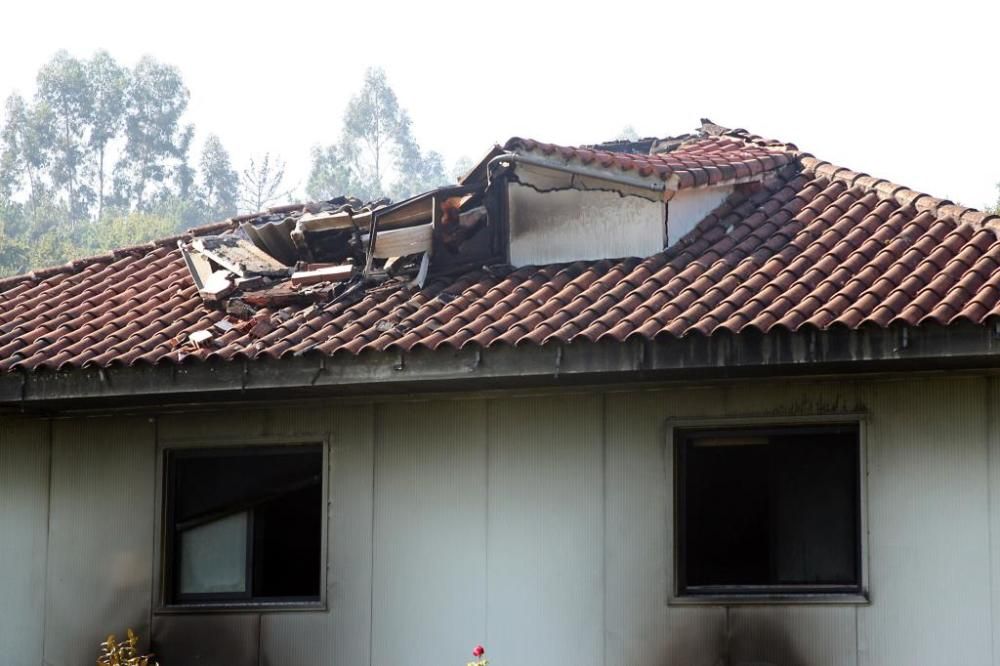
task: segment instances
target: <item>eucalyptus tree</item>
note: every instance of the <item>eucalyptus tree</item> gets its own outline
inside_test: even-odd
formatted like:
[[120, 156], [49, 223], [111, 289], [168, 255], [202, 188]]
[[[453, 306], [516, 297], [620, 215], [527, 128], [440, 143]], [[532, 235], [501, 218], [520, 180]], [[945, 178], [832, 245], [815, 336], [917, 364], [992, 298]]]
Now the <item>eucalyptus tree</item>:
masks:
[[118, 201], [131, 210], [147, 210], [157, 194], [169, 185], [169, 181], [183, 166], [193, 130], [190, 126], [181, 126], [181, 119], [188, 105], [189, 93], [178, 70], [146, 56], [141, 59], [134, 68], [126, 89], [125, 132], [125, 144], [122, 156], [114, 168], [115, 188]]
[[217, 135], [211, 133], [205, 141], [200, 158], [201, 191], [207, 219], [218, 220], [235, 215], [238, 207], [240, 181], [239, 176], [232, 166], [230, 156]]
[[119, 65], [107, 51], [98, 51], [87, 64], [87, 71], [92, 95], [90, 132], [88, 144], [94, 156], [95, 166], [97, 204], [96, 219], [102, 219], [105, 202], [105, 180], [107, 172], [106, 164], [110, 143], [119, 136], [123, 128], [126, 109], [126, 93], [129, 81], [129, 73], [127, 69]]
[[368, 68], [360, 91], [350, 99], [345, 111], [341, 138], [337, 144], [314, 148], [307, 190], [311, 197], [320, 198], [349, 195], [365, 199], [373, 199], [388, 195], [399, 198], [448, 182], [441, 157], [436, 153], [423, 154], [413, 136], [409, 115], [402, 107], [382, 68]]
[[87, 183], [87, 143], [93, 108], [93, 96], [87, 69], [84, 63], [64, 51], [60, 51], [38, 72], [36, 104], [45, 105], [51, 113], [55, 128], [50, 147], [52, 157], [49, 171], [53, 187], [64, 194], [64, 199], [72, 223], [87, 218], [93, 193]]

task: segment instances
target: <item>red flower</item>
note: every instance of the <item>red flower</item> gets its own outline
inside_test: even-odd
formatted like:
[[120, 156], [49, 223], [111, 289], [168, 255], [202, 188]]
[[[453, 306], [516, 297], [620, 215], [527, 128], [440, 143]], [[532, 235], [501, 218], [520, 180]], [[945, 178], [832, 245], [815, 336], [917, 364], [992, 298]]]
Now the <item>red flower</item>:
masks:
[[472, 651], [472, 655], [477, 658], [482, 656], [485, 652], [485, 648], [481, 645], [477, 645]]

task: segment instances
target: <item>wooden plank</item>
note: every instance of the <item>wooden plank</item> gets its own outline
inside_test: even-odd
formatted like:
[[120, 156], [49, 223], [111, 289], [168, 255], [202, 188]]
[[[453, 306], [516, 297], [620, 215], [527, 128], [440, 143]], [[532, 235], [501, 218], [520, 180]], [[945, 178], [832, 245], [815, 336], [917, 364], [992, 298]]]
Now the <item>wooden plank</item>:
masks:
[[291, 279], [292, 284], [296, 286], [301, 286], [314, 284], [324, 282], [339, 282], [347, 280], [351, 278], [355, 270], [355, 266], [351, 264], [342, 265], [319, 268], [312, 270], [298, 271], [292, 274]]
[[374, 257], [383, 259], [392, 257], [409, 255], [429, 251], [432, 245], [432, 224], [421, 225], [421, 226], [387, 230], [378, 232], [375, 239], [375, 246], [372, 252]]
[[[357, 221], [352, 222], [352, 214], [346, 210], [340, 210], [315, 213], [305, 214], [300, 217], [297, 224], [298, 228], [305, 232], [312, 232], [342, 229], [349, 229], [354, 227]], [[364, 226], [366, 229], [369, 218]]]
[[207, 258], [198, 252], [192, 252], [187, 245], [179, 241], [178, 246], [187, 267], [197, 288], [201, 291], [212, 275], [212, 270], [211, 265]]

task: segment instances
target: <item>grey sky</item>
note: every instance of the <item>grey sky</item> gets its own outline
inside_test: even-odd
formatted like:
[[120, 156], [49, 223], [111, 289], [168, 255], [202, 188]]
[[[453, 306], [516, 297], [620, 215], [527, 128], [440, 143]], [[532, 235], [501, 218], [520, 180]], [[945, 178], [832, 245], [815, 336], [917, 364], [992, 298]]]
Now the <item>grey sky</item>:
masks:
[[179, 67], [192, 93], [188, 119], [198, 127], [197, 151], [207, 132], [217, 132], [240, 166], [251, 153], [278, 152], [288, 161], [290, 179], [304, 185], [310, 146], [336, 140], [347, 99], [359, 88], [366, 65], [383, 65], [402, 105], [410, 111], [421, 147], [442, 151], [449, 165], [462, 155], [478, 159], [493, 143], [517, 135], [570, 144], [609, 140], [630, 124], [642, 135], [676, 134], [694, 129], [701, 117], [794, 143], [818, 157], [977, 207], [993, 202], [1000, 177], [1000, 137], [990, 116], [1000, 94], [993, 78], [997, 63], [998, 8], [994, 3], [934, 2], [934, 10], [917, 3], [612, 2], [590, 8], [583, 3], [503, 2], [314, 3], [291, 0], [231, 4], [178, 0], [168, 3], [46, 0], [5, 6], [6, 29], [0, 47], [0, 94], [32, 91], [35, 72], [60, 47], [83, 57], [102, 47], [128, 65], [146, 53]]

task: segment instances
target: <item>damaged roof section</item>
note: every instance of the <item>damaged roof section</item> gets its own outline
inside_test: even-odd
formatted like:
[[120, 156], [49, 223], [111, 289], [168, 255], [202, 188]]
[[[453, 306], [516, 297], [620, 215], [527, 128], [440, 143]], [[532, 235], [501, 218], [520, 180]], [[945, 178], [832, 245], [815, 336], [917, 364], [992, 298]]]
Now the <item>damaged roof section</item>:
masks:
[[178, 248], [200, 296], [208, 306], [225, 311], [227, 316], [209, 328], [191, 332], [174, 342], [198, 350], [210, 344], [215, 334], [236, 330], [260, 337], [274, 328], [267, 322], [273, 309], [332, 305], [341, 301], [358, 302], [368, 290], [420, 289], [430, 275], [463, 268], [466, 262], [489, 263], [495, 244], [487, 231], [488, 217], [484, 203], [485, 185], [475, 180], [469, 184], [440, 188], [394, 204], [386, 199], [366, 203], [343, 197], [290, 210], [280, 209], [243, 220], [237, 229], [220, 234], [178, 241]]
[[[696, 134], [651, 141], [568, 148], [518, 140], [494, 148], [457, 186], [438, 189], [395, 204], [340, 198], [315, 204], [287, 206], [189, 231], [183, 235], [0, 281], [0, 373], [54, 371], [204, 360], [276, 359], [309, 354], [407, 353], [426, 350], [651, 341], [674, 337], [757, 334], [841, 328], [847, 330], [966, 323], [997, 326], [1000, 315], [1000, 218], [824, 162], [787, 145], [704, 123]], [[577, 189], [600, 178], [599, 188], [620, 192], [629, 186], [613, 179], [623, 175], [658, 181], [663, 189], [644, 191], [649, 204], [669, 209], [665, 222], [676, 222], [683, 198], [710, 194], [746, 171], [757, 182], [740, 184], [710, 211], [690, 214], [699, 220], [666, 248], [592, 260], [574, 250], [573, 261], [512, 265], [505, 186], [517, 184], [519, 164], [511, 154], [537, 158]], [[610, 235], [635, 226], [620, 209], [608, 226]], [[567, 218], [569, 240], [586, 236], [577, 218]], [[577, 167], [600, 171], [578, 177]], [[672, 182], [679, 188], [664, 206]], [[552, 216], [535, 215], [551, 226]]]

